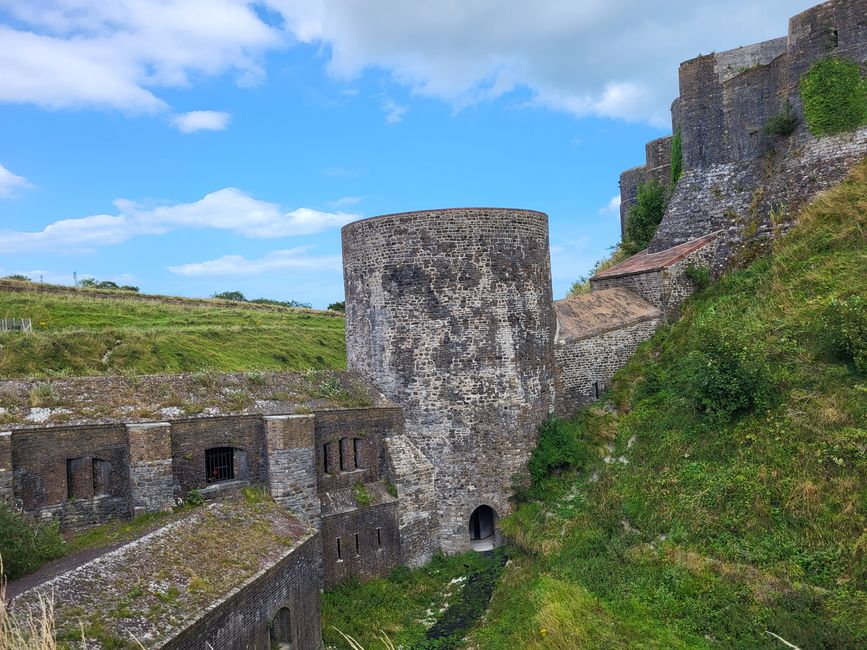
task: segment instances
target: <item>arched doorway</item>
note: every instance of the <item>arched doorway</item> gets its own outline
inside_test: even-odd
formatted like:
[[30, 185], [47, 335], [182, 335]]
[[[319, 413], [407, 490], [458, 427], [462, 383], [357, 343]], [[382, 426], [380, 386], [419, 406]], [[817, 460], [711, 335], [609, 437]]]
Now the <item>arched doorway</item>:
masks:
[[496, 512], [489, 505], [481, 505], [474, 510], [470, 517], [469, 524], [469, 534], [471, 546], [475, 551], [488, 551], [493, 549], [497, 544], [496, 524], [498, 517]]
[[291, 613], [289, 608], [284, 607], [279, 610], [273, 619], [270, 631], [270, 646], [272, 650], [291, 650], [293, 646], [292, 642]]

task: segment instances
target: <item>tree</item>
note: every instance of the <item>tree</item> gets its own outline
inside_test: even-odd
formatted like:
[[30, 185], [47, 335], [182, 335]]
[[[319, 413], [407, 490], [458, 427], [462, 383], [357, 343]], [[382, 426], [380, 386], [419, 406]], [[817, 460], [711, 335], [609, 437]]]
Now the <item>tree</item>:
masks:
[[651, 180], [638, 186], [637, 201], [629, 210], [626, 228], [626, 235], [622, 245], [624, 252], [628, 255], [632, 255], [646, 248], [649, 244], [657, 228], [663, 217], [668, 204], [669, 195], [667, 189], [655, 180]]
[[218, 299], [233, 301], [243, 302], [247, 302], [247, 300], [241, 291], [224, 291], [226, 292], [216, 293], [212, 295], [213, 298]]
[[345, 310], [345, 301], [338, 301], [340, 302], [335, 302], [328, 305], [328, 309], [330, 310], [344, 312]]

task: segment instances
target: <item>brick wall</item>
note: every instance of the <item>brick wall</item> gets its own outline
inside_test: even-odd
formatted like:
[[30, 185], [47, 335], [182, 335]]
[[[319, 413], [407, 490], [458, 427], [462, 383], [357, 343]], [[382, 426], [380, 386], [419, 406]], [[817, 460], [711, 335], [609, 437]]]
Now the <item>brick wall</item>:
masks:
[[375, 408], [322, 412], [317, 414], [315, 421], [315, 440], [317, 481], [320, 492], [349, 487], [358, 482], [366, 483], [379, 480], [385, 476], [385, 453], [383, 443], [385, 437], [402, 433], [403, 417], [400, 409], [383, 409]]
[[271, 647], [270, 630], [272, 622], [281, 608], [289, 608], [291, 621], [292, 647], [301, 650], [317, 650], [322, 647], [320, 627], [320, 591], [322, 587], [321, 541], [317, 533], [282, 559], [246, 583], [215, 606], [202, 613], [201, 617], [179, 634], [160, 646], [165, 650], [201, 650], [208, 647], [223, 650], [265, 650]]
[[12, 436], [11, 432], [0, 432], [0, 498], [6, 498], [10, 499], [14, 497], [13, 478], [12, 449]]
[[[364, 579], [386, 575], [401, 559], [401, 540], [398, 522], [398, 505], [396, 501], [384, 504], [358, 507], [350, 511], [322, 517], [322, 536], [325, 585], [330, 586], [350, 578]], [[338, 537], [340, 541], [340, 557], [338, 557]]]
[[229, 447], [243, 451], [235, 455], [235, 480], [263, 484], [267, 475], [264, 427], [262, 416], [235, 416], [237, 417], [203, 418], [172, 422], [171, 427], [172, 445], [173, 475], [183, 494], [192, 489], [207, 488], [205, 451], [210, 448]]
[[269, 492], [274, 499], [285, 506], [299, 518], [318, 528], [320, 511], [317, 489], [316, 456], [314, 445], [315, 415], [288, 415], [264, 417], [268, 460], [268, 480]]
[[112, 518], [130, 516], [129, 456], [125, 427], [121, 425], [100, 426], [18, 430], [11, 437], [12, 459], [15, 497], [26, 511], [40, 517], [57, 516], [64, 528], [76, 528], [104, 522]]

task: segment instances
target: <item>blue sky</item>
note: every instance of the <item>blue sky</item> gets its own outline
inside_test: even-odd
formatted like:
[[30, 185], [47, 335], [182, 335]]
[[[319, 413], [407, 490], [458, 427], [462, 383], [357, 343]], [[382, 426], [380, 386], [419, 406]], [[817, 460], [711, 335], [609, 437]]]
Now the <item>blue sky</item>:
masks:
[[158, 0], [0, 0], [0, 274], [22, 273], [51, 282], [71, 283], [73, 273], [137, 285], [145, 292], [200, 296], [237, 288], [249, 296], [301, 300], [319, 307], [343, 298], [339, 226], [356, 218], [405, 210], [478, 205], [531, 208], [549, 213], [554, 293], [557, 298], [618, 240], [617, 181], [620, 170], [642, 163], [644, 142], [668, 133], [668, 106], [676, 94], [677, 63], [693, 56], [785, 34], [787, 18], [812, 2], [664, 2], [450, 0], [410, 3], [399, 0]]

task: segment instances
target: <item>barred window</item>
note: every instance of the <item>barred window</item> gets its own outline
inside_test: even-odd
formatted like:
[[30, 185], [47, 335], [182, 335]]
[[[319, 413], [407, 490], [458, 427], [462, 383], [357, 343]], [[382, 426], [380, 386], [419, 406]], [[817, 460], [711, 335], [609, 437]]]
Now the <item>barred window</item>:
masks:
[[235, 478], [234, 455], [235, 450], [231, 447], [217, 447], [205, 450], [206, 472], [206, 481], [209, 483], [232, 480]]

